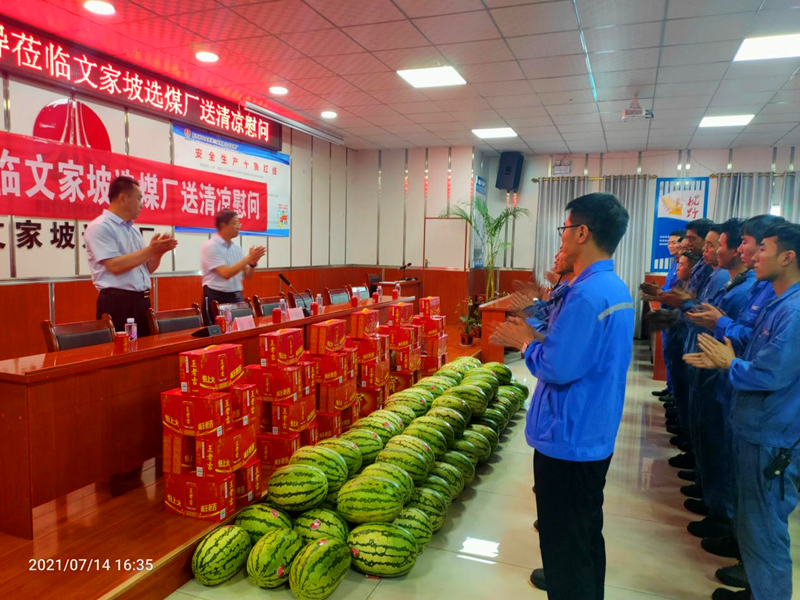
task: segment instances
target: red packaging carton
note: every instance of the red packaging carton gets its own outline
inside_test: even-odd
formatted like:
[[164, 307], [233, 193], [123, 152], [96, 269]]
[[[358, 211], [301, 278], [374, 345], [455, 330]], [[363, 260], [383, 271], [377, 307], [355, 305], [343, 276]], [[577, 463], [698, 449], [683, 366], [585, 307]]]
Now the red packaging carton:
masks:
[[386, 397], [386, 386], [371, 388], [358, 388], [356, 395], [356, 402], [359, 406], [360, 417], [366, 416], [375, 411], [383, 408]]
[[356, 351], [356, 363], [366, 362], [378, 359], [381, 355], [385, 353], [384, 347], [388, 341], [388, 336], [371, 335], [361, 339], [355, 339], [349, 338], [348, 342]]
[[287, 328], [260, 335], [259, 340], [260, 365], [277, 367], [294, 365], [301, 359], [304, 351], [304, 333], [302, 328]]
[[248, 373], [248, 382], [256, 385], [264, 401], [268, 402], [290, 400], [301, 391], [301, 370], [297, 367], [260, 367], [256, 365], [249, 365], [246, 369]]
[[423, 337], [421, 347], [423, 354], [441, 356], [447, 353], [447, 343], [448, 335], [442, 335], [438, 337]]
[[420, 314], [427, 317], [431, 317], [440, 315], [440, 298], [435, 296], [430, 296], [428, 297], [424, 297], [419, 299]]
[[252, 459], [246, 464], [234, 473], [235, 489], [235, 502], [237, 507], [247, 506], [260, 499], [263, 490], [261, 483], [261, 463], [257, 457]]
[[215, 477], [220, 474], [232, 473], [241, 467], [256, 454], [256, 434], [257, 424], [253, 424], [232, 431], [220, 438], [200, 438], [196, 445], [196, 473], [198, 477]]
[[337, 319], [330, 319], [330, 320], [309, 326], [309, 350], [312, 354], [319, 355], [323, 355], [338, 352], [344, 348], [346, 333], [346, 321]]
[[316, 419], [318, 427], [318, 439], [321, 440], [340, 436], [342, 432], [342, 411], [328, 413], [318, 412]]
[[255, 422], [260, 424], [261, 431], [268, 432], [272, 432], [272, 414], [271, 403], [265, 402], [258, 402], [258, 408], [257, 410], [258, 416]]
[[214, 522], [224, 521], [235, 510], [235, 478], [233, 474], [211, 478], [202, 478], [195, 475], [181, 475], [164, 473], [165, 503], [167, 508], [181, 515]]
[[388, 335], [388, 345], [390, 350], [398, 350], [411, 347], [418, 345], [419, 335], [419, 327], [410, 325], [396, 326], [383, 325], [379, 327], [380, 334]]
[[324, 355], [309, 355], [315, 364], [315, 383], [320, 384], [344, 380], [346, 355], [343, 351]]
[[380, 361], [376, 360], [368, 363], [362, 363], [359, 367], [360, 372], [358, 379], [360, 387], [379, 387], [385, 385], [388, 381], [390, 369], [390, 361], [386, 360]]
[[417, 347], [415, 348], [405, 348], [392, 353], [392, 357], [393, 371], [409, 373], [419, 370], [421, 366], [421, 349]]
[[189, 436], [201, 437], [212, 436], [217, 438], [233, 428], [231, 395], [226, 392], [214, 392], [206, 394], [184, 393], [177, 388], [161, 393], [162, 420], [164, 427], [181, 434]]
[[354, 377], [358, 367], [358, 355], [356, 347], [346, 348], [341, 351], [345, 354], [345, 377], [353, 376]]
[[163, 473], [167, 473], [183, 475], [194, 474], [196, 466], [195, 459], [195, 437], [179, 434], [165, 427], [163, 434]]
[[300, 440], [301, 446], [315, 446], [319, 439], [319, 429], [316, 417], [307, 428], [300, 433]]
[[415, 373], [392, 372], [390, 373], [387, 390], [388, 397], [397, 392], [402, 391], [413, 386], [415, 382]]
[[445, 318], [442, 316], [428, 317], [416, 315], [411, 324], [421, 327], [420, 334], [421, 338], [428, 337], [438, 337], [444, 334], [445, 326]]
[[345, 379], [340, 382], [338, 381], [326, 384], [319, 385], [317, 389], [318, 400], [317, 405], [320, 411], [328, 413], [340, 411], [349, 406], [354, 402], [354, 395], [356, 391], [356, 383], [354, 379]]
[[397, 326], [406, 325], [411, 323], [413, 318], [413, 304], [410, 304], [402, 302], [397, 302], [399, 303], [389, 306], [389, 317], [387, 321], [387, 325]]
[[301, 379], [301, 387], [303, 388], [315, 386], [316, 362], [304, 359], [298, 362], [294, 365], [300, 369]]
[[303, 397], [296, 402], [289, 401], [275, 402], [271, 403], [272, 413], [272, 433], [278, 435], [284, 435], [292, 433], [298, 433], [306, 429], [314, 419], [316, 412], [316, 396], [312, 393]]
[[360, 418], [360, 405], [358, 402], [354, 402], [349, 407], [342, 410], [341, 413], [341, 421], [342, 431], [346, 431], [352, 424]]
[[237, 344], [222, 344], [209, 346], [202, 349], [188, 351], [179, 354], [181, 391], [191, 393], [205, 393], [222, 390], [236, 383], [243, 376], [243, 361], [242, 346]]
[[258, 422], [256, 418], [257, 412], [257, 408], [261, 401], [261, 397], [255, 384], [249, 383], [244, 384], [238, 384], [230, 388], [232, 416], [235, 428], [246, 426], [254, 422]]
[[422, 356], [420, 373], [423, 377], [431, 375], [440, 369], [445, 363], [445, 358], [443, 355], [433, 354]]
[[291, 457], [300, 447], [300, 433], [294, 433], [287, 435], [276, 435], [269, 433], [257, 435], [257, 457], [261, 462], [262, 468], [273, 470], [288, 464]]
[[378, 312], [367, 308], [356, 312], [351, 315], [350, 337], [356, 339], [362, 339], [370, 335], [377, 333], [377, 329], [379, 324]]

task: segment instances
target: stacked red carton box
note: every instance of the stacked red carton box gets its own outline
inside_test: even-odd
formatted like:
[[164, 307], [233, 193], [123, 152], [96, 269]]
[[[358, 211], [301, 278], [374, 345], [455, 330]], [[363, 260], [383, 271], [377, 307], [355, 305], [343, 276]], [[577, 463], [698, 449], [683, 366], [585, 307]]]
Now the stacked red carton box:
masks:
[[250, 504], [261, 495], [260, 465], [256, 453], [257, 414], [259, 402], [256, 387], [245, 381], [241, 345], [221, 344], [179, 354], [180, 387], [161, 393], [162, 421], [164, 429], [163, 446], [163, 468], [165, 480], [165, 505], [171, 510], [183, 515], [205, 520], [222, 521], [238, 506]]
[[389, 344], [389, 335], [379, 333], [379, 315], [376, 310], [364, 309], [351, 314], [350, 332], [346, 346], [354, 355], [357, 370], [355, 397], [351, 416], [345, 415], [343, 419], [343, 427], [349, 426], [354, 421], [383, 407], [387, 396], [390, 371]]
[[420, 337], [422, 354], [420, 375], [423, 377], [431, 375], [438, 371], [447, 361], [447, 336], [445, 332], [445, 318], [441, 313], [439, 297], [432, 296], [419, 299], [420, 313], [413, 318], [413, 324], [420, 326]]
[[421, 340], [421, 327], [414, 323], [413, 304], [401, 302], [389, 307], [389, 317], [386, 324], [379, 327], [379, 333], [387, 337], [390, 356], [390, 375], [387, 390], [387, 396], [412, 386], [418, 380], [421, 366], [422, 353], [420, 344]]

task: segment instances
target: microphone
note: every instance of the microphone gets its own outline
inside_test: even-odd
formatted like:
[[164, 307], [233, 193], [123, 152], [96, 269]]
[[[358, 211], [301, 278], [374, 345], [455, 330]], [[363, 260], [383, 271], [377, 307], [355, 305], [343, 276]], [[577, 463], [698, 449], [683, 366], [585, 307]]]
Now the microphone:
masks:
[[405, 269], [413, 264], [410, 262], [400, 267], [401, 272], [402, 270], [403, 280], [407, 280], [407, 278], [405, 276]]
[[287, 278], [281, 273], [278, 274], [280, 280], [287, 285], [290, 290], [295, 294], [300, 297], [300, 301], [302, 304], [302, 308], [305, 316], [310, 316], [309, 308], [306, 304], [306, 300], [302, 296], [293, 286]]

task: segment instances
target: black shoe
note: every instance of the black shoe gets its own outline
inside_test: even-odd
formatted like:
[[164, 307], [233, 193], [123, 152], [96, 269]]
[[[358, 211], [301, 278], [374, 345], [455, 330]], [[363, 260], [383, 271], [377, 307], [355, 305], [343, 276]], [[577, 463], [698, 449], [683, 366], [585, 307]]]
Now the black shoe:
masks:
[[665, 426], [667, 427], [671, 427], [680, 428], [680, 424], [679, 419], [669, 419], [665, 420]]
[[722, 538], [704, 538], [701, 542], [702, 548], [708, 552], [717, 556], [741, 560], [738, 543], [734, 537], [724, 537]]
[[719, 588], [712, 593], [712, 600], [751, 600], [752, 596], [750, 590], [740, 590], [734, 591], [724, 588]]
[[693, 453], [687, 452], [673, 457], [668, 461], [670, 466], [677, 468], [684, 469], [694, 469], [695, 463]]
[[677, 403], [673, 401], [669, 401], [664, 403], [664, 409], [666, 410], [670, 410], [677, 409]]
[[715, 573], [716, 578], [724, 584], [733, 587], [749, 589], [749, 583], [744, 568], [743, 563], [739, 562], [738, 564], [718, 569]]
[[544, 569], [534, 569], [530, 576], [530, 580], [533, 585], [540, 590], [547, 591]]
[[702, 516], [706, 516], [709, 514], [709, 510], [707, 506], [703, 501], [699, 499], [689, 498], [684, 503], [685, 508], [691, 512]]
[[695, 483], [690, 485], [684, 486], [680, 488], [680, 492], [684, 495], [690, 498], [702, 499], [703, 497], [702, 488]]
[[676, 421], [679, 417], [679, 413], [677, 409], [667, 409], [665, 412], [665, 417], [668, 419], [676, 419]]
[[663, 396], [659, 398], [660, 401], [666, 403], [674, 403], [675, 399], [674, 395], [670, 393], [669, 395]]
[[670, 394], [670, 392], [668, 388], [664, 388], [664, 389], [657, 391], [653, 391], [651, 392], [653, 396], [660, 397], [666, 396], [666, 395]]
[[696, 481], [696, 474], [694, 470], [683, 470], [678, 472], [678, 477], [686, 481], [690, 481], [692, 482]]
[[679, 427], [674, 425], [671, 425], [666, 427], [666, 431], [671, 434], [675, 436], [679, 436], [682, 435], [682, 431]]
[[670, 444], [677, 447], [678, 445], [681, 441], [681, 436], [676, 434], [676, 435], [669, 440]]
[[692, 522], [687, 525], [687, 530], [693, 535], [700, 538], [718, 538], [732, 535], [732, 526], [730, 520], [722, 517], [709, 516], [700, 521], [696, 521]]
[[691, 442], [687, 439], [682, 441], [677, 445], [678, 449], [684, 452], [689, 452], [692, 450], [692, 446]]
[[534, 529], [537, 531], [539, 531], [539, 526], [538, 519], [536, 519], [533, 524]]

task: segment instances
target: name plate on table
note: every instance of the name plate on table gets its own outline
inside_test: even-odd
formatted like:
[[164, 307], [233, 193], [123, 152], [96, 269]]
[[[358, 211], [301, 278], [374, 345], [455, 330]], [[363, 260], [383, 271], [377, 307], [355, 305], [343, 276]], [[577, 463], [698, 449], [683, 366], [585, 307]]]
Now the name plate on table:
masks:
[[236, 317], [231, 323], [230, 331], [242, 331], [251, 329], [255, 328], [255, 324], [254, 319], [252, 315], [248, 315], [246, 316]]
[[287, 320], [291, 321], [292, 320], [303, 319], [305, 316], [302, 307], [298, 307], [294, 308], [288, 308]]

